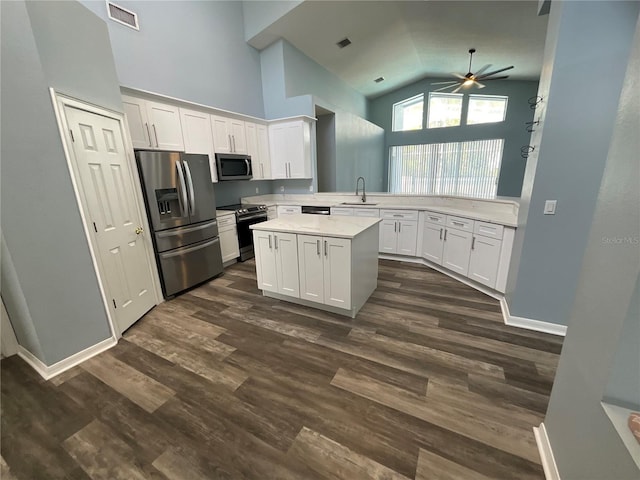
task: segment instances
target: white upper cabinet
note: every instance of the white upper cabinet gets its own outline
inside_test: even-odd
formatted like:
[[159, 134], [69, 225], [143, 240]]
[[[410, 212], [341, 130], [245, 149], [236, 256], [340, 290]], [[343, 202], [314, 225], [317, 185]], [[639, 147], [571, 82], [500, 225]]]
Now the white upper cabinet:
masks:
[[217, 182], [217, 172], [216, 168], [210, 114], [192, 110], [180, 108], [180, 115], [185, 151], [186, 153], [205, 154], [209, 155], [210, 173], [212, 182]]
[[184, 145], [180, 119], [179, 108], [174, 106], [123, 95], [123, 104], [129, 127], [131, 137], [134, 148], [183, 151]]
[[212, 128], [215, 152], [218, 153], [230, 153], [247, 154], [247, 141], [244, 121], [216, 115], [211, 115]]
[[259, 180], [264, 179], [271, 179], [271, 170], [269, 146], [268, 131], [266, 126], [249, 122], [245, 122], [246, 141], [247, 153], [251, 158], [253, 173], [253, 179]]
[[311, 136], [309, 123], [303, 120], [297, 120], [271, 124], [269, 127], [272, 178], [276, 179], [287, 178], [311, 178]]

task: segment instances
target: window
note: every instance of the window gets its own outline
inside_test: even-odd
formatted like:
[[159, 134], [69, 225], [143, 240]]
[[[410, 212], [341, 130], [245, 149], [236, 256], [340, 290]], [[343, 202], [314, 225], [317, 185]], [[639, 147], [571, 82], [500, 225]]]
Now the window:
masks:
[[463, 94], [440, 93], [430, 92], [429, 98], [427, 128], [434, 128], [460, 126], [463, 98]]
[[507, 107], [508, 97], [504, 96], [482, 95], [470, 95], [468, 112], [467, 117], [467, 125], [501, 122], [505, 120]]
[[400, 131], [419, 130], [423, 128], [423, 115], [424, 95], [421, 94], [394, 104], [393, 106], [392, 129], [394, 131]]
[[390, 148], [389, 177], [389, 192], [394, 193], [423, 194], [467, 196], [479, 198], [494, 198], [497, 188], [497, 182], [503, 151], [504, 139], [492, 139], [475, 141], [417, 145], [395, 146]]

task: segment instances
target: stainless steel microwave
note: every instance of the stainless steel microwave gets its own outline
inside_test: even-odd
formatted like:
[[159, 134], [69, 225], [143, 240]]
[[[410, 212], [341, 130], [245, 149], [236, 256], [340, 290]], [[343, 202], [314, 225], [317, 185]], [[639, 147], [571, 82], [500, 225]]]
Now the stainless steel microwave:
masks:
[[252, 170], [251, 157], [248, 155], [217, 153], [215, 157], [219, 181], [232, 180], [246, 180], [252, 178]]

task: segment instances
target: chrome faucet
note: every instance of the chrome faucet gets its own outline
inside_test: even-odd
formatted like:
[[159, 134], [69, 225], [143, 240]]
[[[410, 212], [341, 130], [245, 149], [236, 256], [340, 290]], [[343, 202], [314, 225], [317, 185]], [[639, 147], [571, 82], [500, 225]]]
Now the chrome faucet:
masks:
[[363, 185], [362, 190], [362, 197], [361, 199], [364, 204], [366, 201], [365, 185], [365, 181], [364, 177], [361, 176], [357, 178], [356, 185], [356, 190], [355, 194], [358, 195], [359, 195], [359, 184], [361, 178], [362, 180]]

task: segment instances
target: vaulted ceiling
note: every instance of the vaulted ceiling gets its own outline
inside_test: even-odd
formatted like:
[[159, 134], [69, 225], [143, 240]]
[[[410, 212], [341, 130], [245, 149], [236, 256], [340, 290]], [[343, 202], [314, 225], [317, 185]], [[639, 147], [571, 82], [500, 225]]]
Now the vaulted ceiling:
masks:
[[[491, 63], [495, 69], [511, 65], [516, 68], [508, 72], [510, 79], [537, 80], [541, 72], [547, 16], [537, 16], [538, 1], [313, 1], [307, 0], [298, 5], [250, 40], [250, 44], [259, 49], [266, 47], [266, 42], [278, 37], [285, 39], [319, 64], [335, 74], [352, 87], [368, 97], [375, 97], [424, 77], [449, 78], [452, 72], [464, 74], [468, 71], [469, 49], [475, 48], [473, 71]], [[347, 36], [353, 43], [342, 50], [335, 44]], [[386, 79], [380, 83], [373, 82], [380, 75]]]

